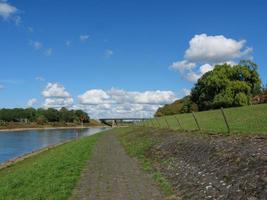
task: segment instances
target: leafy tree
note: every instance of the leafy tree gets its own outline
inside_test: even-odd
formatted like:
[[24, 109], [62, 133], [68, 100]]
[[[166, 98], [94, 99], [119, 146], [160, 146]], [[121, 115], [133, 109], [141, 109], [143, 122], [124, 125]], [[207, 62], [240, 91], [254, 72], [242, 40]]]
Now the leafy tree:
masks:
[[197, 105], [191, 101], [190, 96], [187, 96], [181, 99], [177, 100], [174, 102], [170, 104], [167, 104], [162, 107], [161, 107], [156, 111], [155, 115], [156, 117], [160, 117], [166, 115], [172, 115], [182, 113], [186, 113], [198, 110]]
[[213, 70], [204, 74], [198, 81], [195, 85], [191, 92], [191, 97], [192, 101], [196, 103], [200, 110], [206, 110], [214, 108], [225, 107], [239, 106], [248, 105], [251, 103], [251, 99], [254, 95], [259, 93], [261, 88], [261, 83], [259, 75], [257, 71], [257, 65], [250, 61], [242, 61], [237, 65], [233, 66], [226, 64], [216, 65]]

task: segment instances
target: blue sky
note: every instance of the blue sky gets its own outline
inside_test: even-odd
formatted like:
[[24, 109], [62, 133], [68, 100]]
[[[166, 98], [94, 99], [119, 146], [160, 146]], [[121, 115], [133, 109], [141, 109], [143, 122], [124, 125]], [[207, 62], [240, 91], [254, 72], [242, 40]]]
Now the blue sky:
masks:
[[64, 1], [34, 0], [20, 1], [12, 0], [0, 1], [0, 70], [0, 107], [25, 107], [29, 105], [36, 107], [54, 107], [63, 106], [86, 109], [92, 116], [116, 116], [127, 115], [150, 116], [158, 106], [183, 96], [193, 85], [195, 80], [204, 72], [212, 69], [214, 64], [222, 62], [235, 63], [244, 58], [252, 58], [259, 66], [259, 70], [263, 83], [267, 82], [266, 56], [267, 46], [267, 4], [265, 0], [232, 1], [228, 0], [220, 1], [209, 0], [197, 1], [190, 0], [184, 1], [104, 1], [98, 0]]

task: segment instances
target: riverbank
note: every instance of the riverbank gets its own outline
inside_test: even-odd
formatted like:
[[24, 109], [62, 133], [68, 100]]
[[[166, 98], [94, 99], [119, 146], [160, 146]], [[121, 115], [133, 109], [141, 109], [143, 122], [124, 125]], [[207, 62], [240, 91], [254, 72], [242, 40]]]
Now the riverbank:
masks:
[[30, 130], [47, 129], [51, 129], [55, 128], [56, 129], [73, 128], [77, 128], [86, 127], [84, 128], [93, 127], [103, 127], [103, 124], [102, 124], [96, 120], [91, 119], [89, 123], [85, 123], [83, 124], [79, 123], [75, 123], [57, 122], [49, 122], [41, 124], [34, 122], [25, 123], [23, 122], [1, 122], [0, 125], [0, 131], [7, 131], [26, 130]]
[[98, 133], [88, 137], [84, 137], [61, 145], [33, 155], [22, 161], [0, 170], [0, 199], [67, 199], [70, 195], [76, 183], [80, 176], [81, 171], [84, 167], [86, 163], [90, 158], [92, 150], [97, 142], [105, 133]]
[[19, 131], [37, 130], [51, 130], [64, 129], [62, 130], [67, 129], [78, 129], [95, 128], [105, 128], [108, 126], [68, 126], [64, 127], [41, 127], [37, 128], [39, 127], [33, 128], [14, 128], [4, 129], [0, 129], [0, 132], [4, 132]]

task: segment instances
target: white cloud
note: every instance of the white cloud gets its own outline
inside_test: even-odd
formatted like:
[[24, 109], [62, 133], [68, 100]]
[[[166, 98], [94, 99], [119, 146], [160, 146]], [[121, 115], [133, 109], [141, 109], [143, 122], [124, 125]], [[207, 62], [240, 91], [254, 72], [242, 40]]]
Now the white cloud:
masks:
[[195, 82], [205, 73], [212, 70], [216, 64], [228, 63], [232, 65], [241, 59], [252, 59], [252, 48], [245, 46], [246, 42], [245, 40], [240, 40], [238, 41], [231, 38], [227, 38], [222, 35], [209, 36], [205, 34], [199, 34], [201, 35], [196, 35], [190, 40], [189, 44], [189, 48], [185, 51], [184, 60], [174, 62], [170, 67], [170, 68], [178, 71], [182, 77], [191, 82]]
[[80, 40], [81, 42], [85, 42], [89, 39], [89, 35], [80, 35]]
[[58, 83], [48, 83], [45, 89], [43, 90], [42, 95], [46, 98], [66, 98], [70, 97], [70, 94], [66, 91], [64, 86]]
[[53, 49], [52, 48], [48, 48], [45, 52], [46, 57], [47, 56], [51, 56], [53, 52]]
[[98, 104], [102, 104], [107, 103], [107, 102], [110, 98], [110, 96], [104, 91], [100, 89], [92, 89], [87, 91], [83, 94], [78, 96], [79, 103], [82, 104], [93, 105]]
[[6, 20], [16, 13], [18, 10], [17, 8], [5, 2], [1, 2], [0, 0], [0, 16], [4, 19]]
[[105, 49], [105, 56], [106, 58], [110, 58], [114, 53], [111, 49], [107, 49], [106, 51]]
[[205, 34], [199, 34], [201, 35], [196, 35], [190, 40], [189, 44], [189, 48], [186, 50], [185, 55], [185, 59], [192, 62], [213, 63], [225, 62], [229, 60], [238, 59], [239, 59], [245, 56], [251, 56], [252, 50], [251, 48], [245, 47], [246, 40], [242, 40], [238, 41], [233, 39], [224, 37], [223, 35], [209, 36]]
[[69, 97], [67, 98], [46, 98], [44, 103], [43, 106], [45, 108], [56, 108], [67, 107], [71, 107], [73, 103], [73, 98]]
[[182, 91], [184, 94], [185, 95], [187, 96], [190, 95], [191, 92], [192, 91], [186, 88], [183, 88]]
[[31, 98], [33, 99], [29, 99], [27, 103], [28, 108], [29, 107], [33, 107], [32, 106], [37, 103], [37, 99], [35, 98]]
[[3, 89], [4, 89], [4, 85], [0, 84], [0, 90]]
[[43, 89], [42, 94], [45, 98], [45, 100], [43, 106], [45, 108], [56, 108], [67, 107], [71, 107], [73, 104], [73, 99], [69, 93], [70, 92], [67, 92], [64, 86], [58, 83], [48, 83], [44, 90]]
[[84, 94], [78, 96], [78, 100], [79, 104], [75, 107], [81, 108], [87, 111], [90, 116], [97, 117], [151, 117], [159, 106], [162, 106], [163, 104], [172, 102], [177, 99], [176, 95], [171, 91], [149, 91], [141, 92], [131, 91], [127, 91], [120, 89], [113, 88], [106, 91], [98, 89], [87, 90]]
[[186, 60], [182, 60], [184, 61], [178, 61], [173, 63], [170, 67], [175, 70], [177, 70], [181, 73], [184, 73], [186, 71], [191, 70], [196, 67], [196, 64], [194, 63], [189, 62]]

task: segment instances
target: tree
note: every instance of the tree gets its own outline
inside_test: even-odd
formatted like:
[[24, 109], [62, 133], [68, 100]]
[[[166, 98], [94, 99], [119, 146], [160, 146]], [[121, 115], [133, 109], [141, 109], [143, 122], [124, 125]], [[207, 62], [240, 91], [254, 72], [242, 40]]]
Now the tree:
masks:
[[50, 122], [55, 122], [59, 121], [59, 111], [53, 108], [48, 108], [48, 109], [44, 111], [44, 115], [46, 119]]
[[159, 108], [154, 115], [157, 117], [160, 117], [166, 115], [172, 115], [182, 113], [188, 113], [193, 111], [197, 111], [198, 110], [197, 105], [193, 102], [191, 101], [190, 96], [187, 96], [181, 99], [177, 100], [174, 102], [170, 104], [167, 104], [162, 107]]
[[249, 105], [253, 96], [259, 93], [261, 88], [261, 81], [259, 75], [257, 71], [257, 65], [250, 61], [242, 61], [237, 65], [232, 66], [227, 64], [216, 65], [213, 70], [206, 73], [198, 80], [194, 87], [191, 91], [191, 97], [192, 101], [196, 103], [200, 110], [206, 110], [214, 108], [227, 107]]

